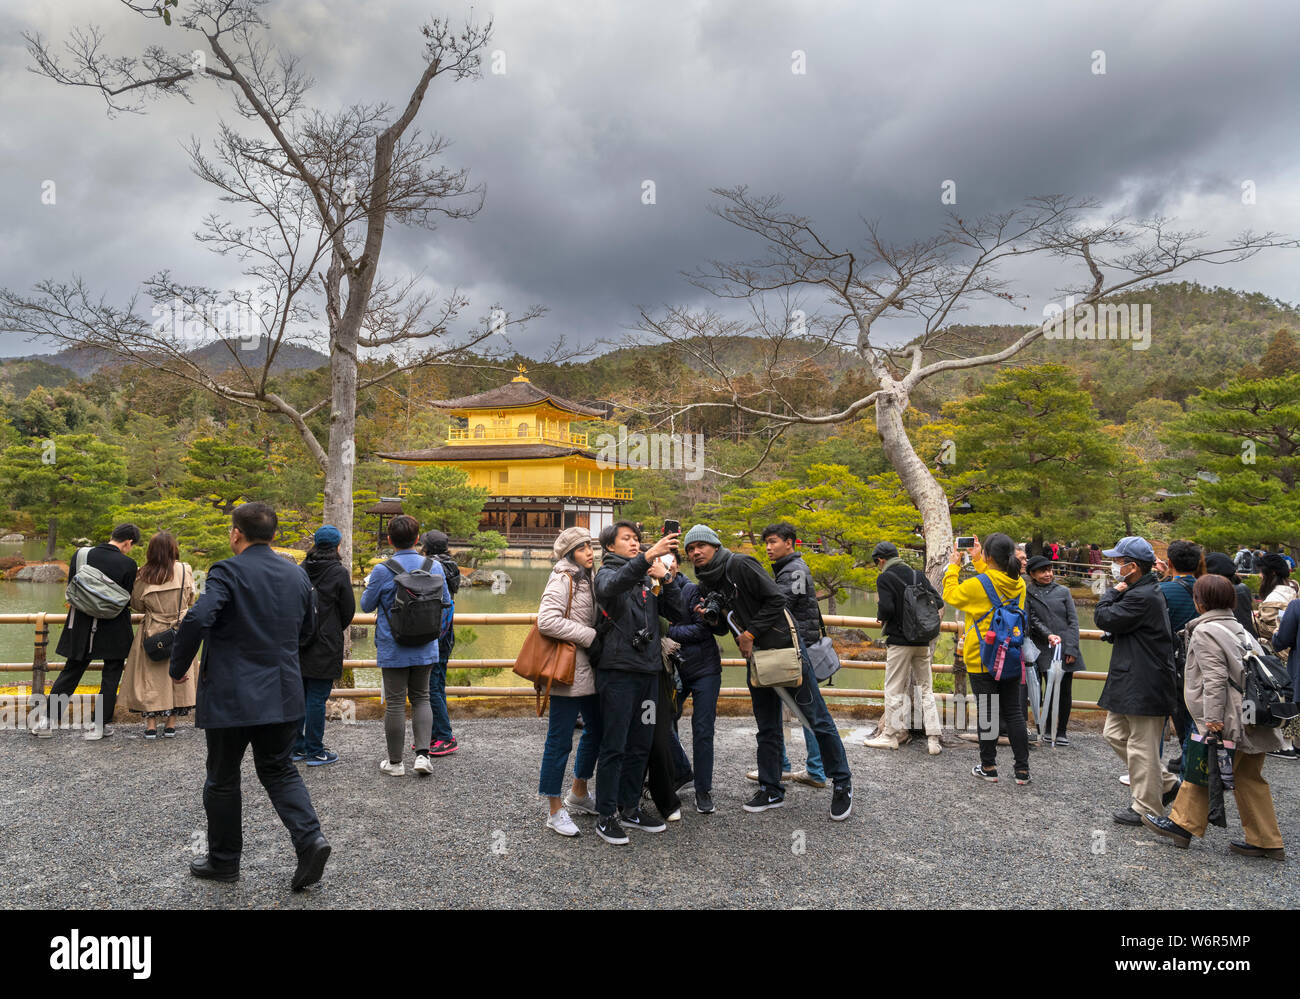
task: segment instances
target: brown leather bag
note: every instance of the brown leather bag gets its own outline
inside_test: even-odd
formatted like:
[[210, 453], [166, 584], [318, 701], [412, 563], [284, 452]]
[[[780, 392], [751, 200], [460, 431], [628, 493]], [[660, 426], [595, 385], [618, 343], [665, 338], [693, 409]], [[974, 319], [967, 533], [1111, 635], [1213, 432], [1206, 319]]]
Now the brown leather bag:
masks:
[[[522, 644], [512, 672], [532, 682], [537, 692], [537, 714], [540, 718], [548, 705], [552, 684], [572, 685], [575, 679], [576, 659], [576, 645], [572, 642], [555, 639], [542, 634], [535, 623]], [[569, 593], [564, 616], [568, 618], [571, 608], [574, 587], [572, 577], [569, 577]], [[543, 682], [545, 687], [543, 700]]]

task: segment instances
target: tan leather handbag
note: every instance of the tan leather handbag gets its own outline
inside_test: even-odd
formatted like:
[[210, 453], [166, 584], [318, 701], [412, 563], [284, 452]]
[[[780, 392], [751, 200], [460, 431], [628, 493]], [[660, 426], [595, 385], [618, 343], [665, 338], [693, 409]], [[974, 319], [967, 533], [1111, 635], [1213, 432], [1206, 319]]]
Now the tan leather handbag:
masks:
[[798, 687], [802, 684], [803, 665], [794, 621], [788, 609], [783, 611], [791, 630], [792, 648], [764, 650], [753, 649], [750, 659], [750, 682], [756, 687]]
[[[572, 642], [559, 640], [543, 635], [535, 623], [522, 644], [512, 672], [532, 682], [537, 692], [537, 716], [541, 717], [549, 703], [550, 692], [553, 684], [572, 685], [575, 679], [576, 659], [576, 645]], [[573, 579], [569, 576], [569, 593], [564, 617], [569, 617], [573, 596]]]

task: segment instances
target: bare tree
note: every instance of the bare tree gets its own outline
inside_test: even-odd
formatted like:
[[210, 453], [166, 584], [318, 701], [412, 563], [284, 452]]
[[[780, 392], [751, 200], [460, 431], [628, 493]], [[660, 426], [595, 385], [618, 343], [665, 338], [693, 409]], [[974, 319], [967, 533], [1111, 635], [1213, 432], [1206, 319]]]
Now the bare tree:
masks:
[[[951, 214], [939, 234], [905, 244], [890, 244], [870, 222], [858, 247], [844, 248], [823, 237], [806, 218], [784, 211], [779, 196], [754, 196], [744, 187], [713, 190], [722, 202], [711, 209], [728, 222], [755, 235], [764, 244], [765, 256], [741, 263], [717, 262], [687, 276], [694, 284], [721, 298], [747, 300], [751, 315], [745, 319], [725, 318], [713, 310], [671, 308], [656, 316], [643, 309], [636, 330], [671, 345], [714, 380], [724, 400], [680, 405], [664, 418], [704, 407], [728, 407], [761, 420], [761, 432], [769, 437], [794, 424], [834, 424], [860, 417], [870, 406], [886, 456], [921, 515], [927, 547], [927, 572], [937, 580], [952, 547], [949, 498], [905, 431], [904, 416], [915, 387], [937, 374], [1005, 362], [1045, 335], [1057, 320], [1052, 315], [999, 346], [952, 323], [953, 317], [977, 301], [994, 298], [1018, 305], [1024, 300], [998, 272], [1007, 258], [1048, 255], [1079, 266], [1078, 283], [1060, 288], [1062, 320], [1104, 299], [1157, 280], [1191, 263], [1231, 264], [1271, 247], [1296, 247], [1300, 242], [1272, 233], [1245, 232], [1219, 247], [1203, 248], [1204, 233], [1175, 230], [1167, 217], [1098, 219], [1094, 203], [1062, 196], [1033, 197], [1017, 209], [970, 220]], [[779, 389], [790, 358], [853, 351], [870, 374], [872, 390], [837, 412], [817, 413]], [[730, 369], [720, 348], [742, 334], [763, 343], [764, 369], [757, 380]], [[874, 329], [900, 317], [910, 322], [913, 335], [902, 347], [882, 343]], [[806, 313], [796, 295], [811, 299]]]
[[[289, 420], [325, 473], [324, 517], [340, 529], [350, 552], [357, 393], [405, 369], [462, 361], [487, 338], [542, 313], [536, 305], [514, 318], [494, 304], [483, 319], [453, 340], [447, 335], [470, 303], [455, 288], [441, 299], [420, 288], [420, 279], [380, 276], [379, 265], [386, 226], [392, 222], [432, 229], [440, 218], [471, 219], [483, 205], [483, 190], [470, 185], [467, 173], [441, 165], [446, 139], [413, 128], [430, 86], [439, 76], [454, 81], [476, 78], [493, 25], [468, 22], [458, 32], [437, 17], [424, 26], [424, 67], [399, 113], [387, 105], [355, 104], [331, 114], [307, 107], [305, 96], [312, 83], [293, 58], [270, 43], [261, 11], [267, 0], [188, 0], [174, 18], [166, 3], [155, 7], [119, 0], [130, 12], [202, 42], [201, 47], [180, 55], [150, 44], [139, 57], [105, 55], [99, 28], [74, 29], [65, 45], [66, 64], [38, 34], [24, 34], [35, 72], [66, 86], [88, 87], [102, 95], [110, 116], [143, 110], [145, 99], [189, 95], [196, 80], [211, 79], [230, 93], [236, 114], [254, 131], [252, 135], [222, 122], [211, 154], [195, 139], [187, 147], [193, 171], [251, 219], [245, 224], [210, 215], [196, 237], [215, 252], [240, 260], [249, 287], [224, 292], [175, 280], [165, 270], [144, 283], [151, 316], [141, 315], [138, 294], [121, 306], [88, 291], [81, 280], [40, 282], [32, 296], [0, 291], [0, 323], [5, 329], [70, 345], [96, 347], [193, 383], [219, 397]], [[330, 394], [311, 405], [297, 407], [272, 389], [271, 372], [286, 343], [320, 343], [328, 339]], [[359, 381], [359, 354], [365, 349], [387, 351], [391, 366]], [[195, 348], [220, 343], [229, 357], [225, 374], [195, 358]], [[324, 444], [310, 422], [328, 412], [328, 433]]]

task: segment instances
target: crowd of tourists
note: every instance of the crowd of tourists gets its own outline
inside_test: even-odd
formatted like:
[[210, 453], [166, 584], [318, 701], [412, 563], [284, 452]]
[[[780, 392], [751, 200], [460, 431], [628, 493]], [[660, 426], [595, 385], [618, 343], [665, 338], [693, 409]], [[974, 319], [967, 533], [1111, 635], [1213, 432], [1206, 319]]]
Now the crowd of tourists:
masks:
[[[575, 817], [593, 817], [595, 834], [613, 846], [629, 843], [628, 830], [659, 834], [681, 819], [685, 794], [700, 815], [714, 814], [714, 742], [725, 639], [743, 656], [756, 733], [755, 792], [741, 807], [750, 814], [781, 808], [791, 783], [830, 790], [829, 819], [843, 822], [853, 811], [853, 783], [846, 750], [819, 686], [839, 667], [794, 526], [778, 521], [761, 533], [771, 571], [751, 555], [729, 549], [712, 527], [698, 523], [683, 534], [673, 521], [652, 541], [631, 521], [617, 521], [595, 538], [582, 526], [560, 532], [534, 629], [515, 671], [534, 665], [548, 714], [537, 792], [547, 803], [545, 827], [567, 838], [582, 834]], [[214, 564], [200, 590], [169, 531], [152, 536], [141, 568], [129, 554], [142, 537], [134, 524], [119, 525], [103, 545], [78, 550], [70, 566], [68, 620], [57, 649], [67, 660], [48, 697], [49, 715], [32, 732], [48, 738], [91, 660], [103, 660], [98, 717], [83, 738], [109, 738], [117, 699], [144, 722], [146, 740], [173, 738], [176, 717], [194, 712], [207, 744], [208, 853], [190, 865], [198, 878], [236, 880], [241, 856], [240, 763], [251, 745], [257, 775], [290, 834], [299, 861], [291, 885], [296, 891], [320, 879], [330, 850], [296, 765], [327, 766], [340, 758], [324, 744], [326, 700], [342, 673], [346, 633], [358, 609], [336, 526], [321, 526], [299, 568], [269, 548], [278, 523], [273, 508], [255, 501], [235, 508], [229, 535], [234, 557]], [[1240, 577], [1243, 561], [1175, 540], [1162, 560], [1141, 537], [1126, 537], [1104, 552], [1114, 583], [1099, 597], [1093, 618], [1114, 649], [1098, 705], [1107, 712], [1102, 736], [1124, 763], [1130, 800], [1113, 814], [1116, 824], [1145, 827], [1183, 847], [1221, 817], [1223, 791], [1233, 791], [1245, 832], [1234, 853], [1282, 859], [1284, 847], [1263, 765], [1266, 756], [1294, 762], [1300, 599], [1290, 560], [1277, 552], [1251, 558], [1261, 575], [1259, 608]], [[949, 747], [933, 691], [933, 659], [945, 606], [965, 619], [958, 655], [974, 695], [979, 760], [970, 771], [979, 782], [999, 782], [998, 744], [1010, 746], [1014, 784], [1028, 785], [1034, 741], [1068, 748], [1072, 676], [1085, 668], [1074, 596], [1056, 580], [1054, 560], [998, 532], [954, 546], [938, 587], [883, 540], [872, 552], [885, 651], [884, 714], [865, 747], [894, 751], [918, 736], [931, 757]], [[359, 609], [376, 613], [375, 641], [385, 701], [383, 775], [405, 777], [408, 738], [416, 776], [434, 773], [432, 758], [457, 752], [446, 700], [446, 669], [454, 641], [454, 603], [461, 576], [445, 535], [401, 514], [387, 524], [393, 554], [373, 567], [365, 581]], [[793, 771], [783, 733], [787, 716], [804, 727], [805, 766]], [[689, 747], [678, 734], [687, 700], [691, 705]], [[563, 788], [577, 730], [580, 734], [567, 794]]]

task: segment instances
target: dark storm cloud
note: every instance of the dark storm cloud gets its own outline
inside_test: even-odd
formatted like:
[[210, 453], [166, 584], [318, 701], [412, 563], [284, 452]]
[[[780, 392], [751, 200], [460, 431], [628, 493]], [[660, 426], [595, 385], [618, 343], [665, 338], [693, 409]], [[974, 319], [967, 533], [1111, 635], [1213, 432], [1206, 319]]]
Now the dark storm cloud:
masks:
[[[787, 207], [813, 219], [837, 240], [857, 241], [862, 217], [878, 218], [899, 241], [930, 234], [941, 222], [940, 183], [954, 179], [963, 213], [1004, 209], [1042, 192], [1089, 195], [1128, 213], [1177, 212], [1187, 226], [1226, 236], [1246, 227], [1300, 232], [1296, 137], [1300, 63], [1291, 52], [1300, 17], [1291, 4], [1020, 5], [720, 2], [641, 5], [518, 2], [497, 3], [492, 50], [503, 53], [506, 72], [471, 83], [435, 85], [417, 122], [454, 140], [446, 158], [487, 186], [486, 208], [474, 222], [446, 222], [434, 233], [392, 227], [386, 246], [387, 267], [423, 274], [438, 287], [460, 286], [483, 309], [496, 300], [514, 311], [537, 301], [550, 311], [516, 342], [536, 352], [558, 336], [585, 341], [614, 336], [635, 319], [635, 306], [704, 301], [679, 275], [708, 259], [752, 256], [759, 247], [708, 212], [711, 187], [739, 184], [785, 194]], [[130, 51], [164, 29], [139, 24], [109, 4], [82, 1], [3, 14], [0, 56], [0, 207], [6, 220], [0, 279], [11, 288], [76, 271], [119, 299], [164, 265], [183, 278], [216, 283], [233, 277], [233, 268], [196, 245], [190, 234], [216, 202], [188, 169], [180, 144], [191, 134], [208, 136], [229, 105], [215, 85], [198, 86], [194, 106], [171, 100], [151, 104], [148, 115], [108, 120], [93, 93], [68, 91], [29, 73], [17, 32], [33, 28], [57, 38], [93, 10], [114, 51]], [[267, 8], [277, 35], [316, 77], [315, 102], [404, 101], [420, 68], [419, 4], [285, 1]], [[1276, 252], [1226, 272], [1209, 269], [1187, 275], [1296, 300], [1292, 255]], [[1040, 300], [1070, 277], [1040, 266], [1026, 273], [1026, 290]], [[1013, 318], [1007, 309], [983, 305], [962, 318], [976, 322]], [[40, 183], [58, 178], [58, 206], [40, 205]], [[1240, 183], [1249, 178], [1259, 186], [1259, 204], [1241, 206]], [[794, 50], [806, 52], [807, 74], [790, 72]], [[656, 205], [641, 203], [645, 180], [656, 183]], [[1106, 74], [1092, 73], [1094, 50], [1105, 52]]]

